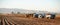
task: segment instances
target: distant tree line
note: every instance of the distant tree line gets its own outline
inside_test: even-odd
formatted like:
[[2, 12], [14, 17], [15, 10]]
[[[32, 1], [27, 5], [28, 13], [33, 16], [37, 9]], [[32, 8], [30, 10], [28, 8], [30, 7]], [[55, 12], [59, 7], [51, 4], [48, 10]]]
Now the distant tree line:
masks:
[[[15, 14], [17, 14], [16, 13], [13, 12], [13, 11], [10, 13]], [[20, 15], [20, 12], [17, 12], [18, 15], [19, 13]]]

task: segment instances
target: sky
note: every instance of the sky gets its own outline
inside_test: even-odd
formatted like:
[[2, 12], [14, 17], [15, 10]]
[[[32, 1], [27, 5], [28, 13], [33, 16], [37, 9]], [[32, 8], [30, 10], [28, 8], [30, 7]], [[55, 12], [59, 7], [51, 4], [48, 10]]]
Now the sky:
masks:
[[0, 0], [0, 8], [17, 8], [21, 9], [34, 10], [38, 10], [43, 11], [56, 12], [60, 12], [60, 0]]

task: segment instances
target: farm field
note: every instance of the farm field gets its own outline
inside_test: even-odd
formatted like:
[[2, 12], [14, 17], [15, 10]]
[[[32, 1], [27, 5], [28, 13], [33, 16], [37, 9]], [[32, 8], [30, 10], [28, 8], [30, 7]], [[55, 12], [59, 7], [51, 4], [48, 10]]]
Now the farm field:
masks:
[[[19, 25], [60, 25], [60, 17], [59, 19], [60, 15], [56, 15], [58, 16], [54, 18], [56, 19], [52, 19], [40, 18], [36, 18], [30, 17], [32, 18], [28, 17], [23, 17], [22, 15], [18, 16], [20, 15], [16, 16], [18, 15], [5, 15], [1, 16], [2, 18], [3, 19], [4, 19], [8, 20], [6, 21], [10, 23], [8, 24], [12, 23], [10, 24]], [[0, 20], [1, 20], [1, 19], [0, 19]]]

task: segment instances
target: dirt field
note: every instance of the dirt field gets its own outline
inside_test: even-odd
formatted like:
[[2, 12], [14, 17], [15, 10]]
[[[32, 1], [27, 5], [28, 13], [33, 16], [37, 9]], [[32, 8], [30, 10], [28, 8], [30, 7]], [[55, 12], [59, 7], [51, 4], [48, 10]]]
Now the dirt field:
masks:
[[33, 17], [29, 18], [24, 18], [21, 14], [22, 17], [14, 15], [6, 15], [2, 16], [4, 17], [10, 22], [14, 23], [18, 25], [60, 25], [60, 17], [59, 19], [60, 15], [56, 15], [58, 16], [54, 19], [50, 19], [42, 18], [31, 18]]

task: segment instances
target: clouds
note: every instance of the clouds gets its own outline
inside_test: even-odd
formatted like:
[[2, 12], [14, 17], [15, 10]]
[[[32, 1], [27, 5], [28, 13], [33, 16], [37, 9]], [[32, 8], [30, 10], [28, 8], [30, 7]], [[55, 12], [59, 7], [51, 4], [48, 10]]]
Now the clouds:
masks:
[[0, 8], [21, 8], [31, 10], [39, 10], [44, 11], [55, 12], [59, 11], [59, 0], [2, 0], [1, 3]]

